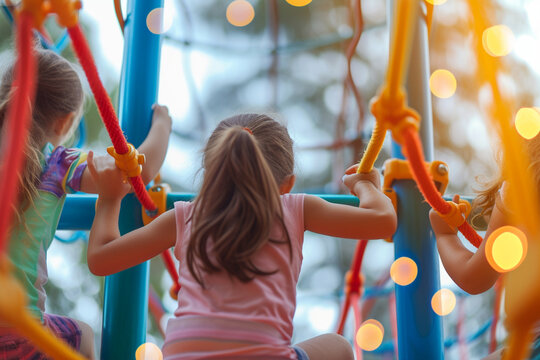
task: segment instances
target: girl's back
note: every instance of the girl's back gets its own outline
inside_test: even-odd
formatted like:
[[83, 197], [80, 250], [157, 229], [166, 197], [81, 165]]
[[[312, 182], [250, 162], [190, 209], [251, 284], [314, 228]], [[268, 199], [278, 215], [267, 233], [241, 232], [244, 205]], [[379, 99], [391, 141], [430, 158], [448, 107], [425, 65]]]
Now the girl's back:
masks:
[[[252, 263], [261, 270], [275, 273], [265, 276], [257, 276], [249, 282], [242, 282], [224, 272], [202, 274], [203, 288], [191, 274], [185, 261], [187, 248], [191, 233], [192, 203], [180, 202], [175, 204], [177, 235], [175, 254], [180, 261], [180, 275], [182, 287], [178, 295], [179, 300], [174, 319], [169, 322], [164, 354], [183, 353], [173, 358], [193, 358], [195, 351], [200, 357], [212, 354], [218, 349], [221, 356], [236, 356], [249, 353], [252, 357], [271, 353], [289, 360], [294, 352], [290, 346], [293, 328], [292, 321], [296, 305], [296, 286], [302, 262], [302, 248], [304, 232], [303, 194], [286, 194], [281, 196], [285, 226], [291, 241], [292, 255], [285, 240], [285, 235], [280, 224], [276, 222], [272, 228], [270, 238], [281, 242], [268, 242], [252, 256]], [[210, 259], [215, 260], [210, 253]]]

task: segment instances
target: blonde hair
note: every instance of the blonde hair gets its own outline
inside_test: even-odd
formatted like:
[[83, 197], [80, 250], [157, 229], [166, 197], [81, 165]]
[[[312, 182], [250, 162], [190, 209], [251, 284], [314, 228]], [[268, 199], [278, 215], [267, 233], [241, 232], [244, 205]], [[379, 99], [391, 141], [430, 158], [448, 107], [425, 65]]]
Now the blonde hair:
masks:
[[[269, 275], [278, 271], [263, 271], [253, 263], [252, 256], [270, 241], [288, 244], [292, 256], [291, 242], [284, 223], [279, 187], [293, 172], [294, 164], [292, 141], [285, 127], [276, 121], [265, 115], [251, 114], [243, 114], [226, 119], [220, 122], [210, 137], [204, 150], [203, 158], [204, 180], [200, 191], [194, 202], [194, 209], [192, 217], [192, 234], [187, 250], [186, 259], [189, 270], [196, 280], [204, 287], [201, 275], [201, 270], [208, 273], [216, 273], [224, 270], [233, 277], [243, 282], [249, 282], [257, 275]], [[286, 238], [285, 242], [270, 239], [270, 232], [275, 221], [281, 225]], [[212, 257], [208, 252], [210, 248], [212, 252]], [[196, 269], [196, 262], [200, 269]]]
[[[69, 62], [52, 51], [41, 49], [35, 49], [37, 73], [35, 98], [32, 111], [32, 117], [29, 134], [25, 150], [25, 164], [19, 179], [19, 206], [16, 211], [20, 221], [22, 212], [30, 206], [37, 194], [42, 170], [41, 162], [43, 157], [42, 150], [47, 141], [48, 135], [52, 132], [55, 121], [73, 112], [77, 115], [81, 114], [84, 97], [84, 93], [78, 73]], [[14, 60], [2, 74], [0, 85], [0, 129], [4, 130], [5, 119], [8, 106], [13, 97], [14, 92], [12, 88], [14, 65]]]
[[[499, 173], [492, 179], [481, 184], [483, 188], [477, 191], [478, 195], [473, 202], [473, 208], [471, 214], [476, 214], [470, 218], [474, 225], [477, 219], [481, 217], [489, 217], [491, 214], [495, 205], [498, 194], [504, 181], [504, 178], [501, 170], [499, 170]], [[540, 191], [540, 136], [536, 136], [536, 137], [526, 142], [524, 148], [529, 159], [530, 163], [528, 169], [533, 177], [534, 182]], [[499, 154], [497, 161], [500, 169], [502, 166], [501, 154]]]

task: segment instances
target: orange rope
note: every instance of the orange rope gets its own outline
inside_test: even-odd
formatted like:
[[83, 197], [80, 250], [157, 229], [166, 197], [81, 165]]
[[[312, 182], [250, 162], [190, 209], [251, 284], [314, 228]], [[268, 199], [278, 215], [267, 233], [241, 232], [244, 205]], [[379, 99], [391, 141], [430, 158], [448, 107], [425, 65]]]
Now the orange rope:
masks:
[[120, 0], [114, 0], [115, 13], [118, 21], [118, 23], [121, 29], [122, 33], [124, 32], [125, 22], [123, 14]]
[[[424, 165], [424, 158], [419, 137], [416, 131], [409, 127], [405, 127], [402, 132], [404, 140], [404, 146], [403, 153], [409, 162], [412, 174], [422, 194], [431, 207], [442, 214], [447, 214], [451, 209], [450, 205], [445, 201], [437, 190], [433, 181], [430, 177]], [[478, 248], [483, 240], [465, 220], [458, 228], [469, 241], [473, 245]]]

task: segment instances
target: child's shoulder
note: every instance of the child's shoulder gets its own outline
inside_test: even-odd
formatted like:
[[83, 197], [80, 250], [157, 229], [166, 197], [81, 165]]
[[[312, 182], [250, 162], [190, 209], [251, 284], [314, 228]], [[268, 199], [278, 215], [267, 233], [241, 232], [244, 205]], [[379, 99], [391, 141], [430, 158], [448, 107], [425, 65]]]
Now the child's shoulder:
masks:
[[282, 208], [285, 215], [290, 215], [293, 213], [298, 215], [303, 218], [304, 206], [304, 202], [305, 194], [301, 193], [289, 193], [281, 195]]

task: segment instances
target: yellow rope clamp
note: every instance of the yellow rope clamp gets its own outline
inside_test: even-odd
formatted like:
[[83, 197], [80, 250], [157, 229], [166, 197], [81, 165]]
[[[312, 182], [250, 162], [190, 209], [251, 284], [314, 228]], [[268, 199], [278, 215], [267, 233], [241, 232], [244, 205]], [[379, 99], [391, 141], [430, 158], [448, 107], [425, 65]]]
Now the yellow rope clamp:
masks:
[[42, 26], [45, 19], [48, 13], [47, 4], [42, 0], [22, 0], [20, 7], [17, 11], [17, 14], [23, 12], [32, 14], [33, 19], [34, 23], [34, 27], [38, 29]]
[[145, 158], [144, 154], [139, 154], [137, 150], [132, 144], [128, 144], [129, 150], [126, 154], [118, 154], [115, 150], [113, 146], [107, 147], [107, 152], [115, 159], [115, 163], [117, 167], [123, 171], [126, 177], [136, 177], [140, 175], [142, 171], [142, 166], [145, 162]]
[[452, 201], [447, 201], [451, 208], [449, 212], [445, 214], [438, 213], [445, 222], [452, 227], [456, 229], [465, 222], [471, 211], [471, 206], [469, 202], [465, 200], [460, 199], [458, 204]]
[[49, 0], [45, 3], [48, 4], [48, 11], [51, 13], [56, 13], [58, 18], [57, 21], [59, 25], [68, 28], [75, 26], [78, 22], [78, 12], [82, 7], [82, 3], [78, 0]]
[[417, 132], [419, 128], [420, 116], [416, 111], [406, 105], [406, 98], [403, 92], [399, 91], [398, 96], [394, 99], [390, 100], [383, 94], [378, 96], [372, 100], [371, 107], [371, 112], [381, 124], [392, 132], [392, 136], [397, 143], [401, 145], [403, 140], [402, 135], [402, 130], [408, 127], [413, 127]]
[[[397, 195], [393, 188], [394, 181], [399, 180], [408, 180], [413, 178], [408, 161], [401, 159], [392, 158], [385, 161], [383, 165], [383, 182], [382, 189], [385, 195], [390, 198], [397, 214], [398, 211], [398, 200]], [[449, 179], [448, 174], [448, 165], [441, 161], [435, 161], [431, 162], [426, 162], [425, 165], [439, 192], [443, 195], [447, 187]], [[383, 239], [388, 242], [392, 242], [392, 238]]]
[[148, 192], [150, 197], [157, 206], [157, 210], [153, 217], [143, 208], [142, 211], [142, 220], [144, 225], [148, 224], [158, 216], [165, 212], [167, 210], [166, 205], [167, 195], [171, 190], [169, 185], [165, 183], [159, 183], [159, 178], [156, 177], [155, 181], [157, 184], [151, 187]]

